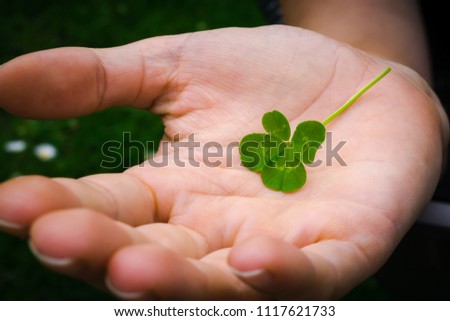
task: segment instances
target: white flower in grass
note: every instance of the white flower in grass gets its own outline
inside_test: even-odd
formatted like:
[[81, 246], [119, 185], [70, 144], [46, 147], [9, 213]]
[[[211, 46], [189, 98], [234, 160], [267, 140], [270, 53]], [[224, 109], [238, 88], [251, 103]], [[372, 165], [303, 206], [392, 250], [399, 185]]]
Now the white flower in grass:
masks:
[[48, 143], [38, 144], [34, 149], [34, 153], [40, 160], [44, 161], [48, 161], [55, 158], [57, 156], [58, 152], [57, 148], [53, 145]]
[[25, 141], [21, 140], [13, 140], [5, 143], [4, 148], [6, 152], [11, 153], [18, 153], [22, 152], [26, 149], [27, 145]]

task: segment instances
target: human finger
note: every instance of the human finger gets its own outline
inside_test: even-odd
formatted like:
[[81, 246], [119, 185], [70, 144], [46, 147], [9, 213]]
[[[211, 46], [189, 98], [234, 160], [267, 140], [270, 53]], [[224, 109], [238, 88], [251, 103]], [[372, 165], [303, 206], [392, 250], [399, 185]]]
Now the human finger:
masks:
[[183, 257], [199, 258], [206, 255], [203, 237], [191, 230], [180, 226], [175, 226], [168, 224], [151, 224], [144, 229], [132, 227], [126, 224], [114, 220], [97, 211], [84, 208], [74, 208], [55, 211], [37, 219], [32, 226], [30, 233], [30, 247], [39, 260], [50, 269], [96, 284], [103, 284], [105, 270], [110, 257], [117, 251], [128, 246], [139, 244], [147, 244], [166, 249]]
[[139, 108], [149, 108], [157, 98], [162, 96], [163, 92], [168, 86], [176, 69], [177, 54], [175, 49], [185, 36], [178, 36], [157, 37], [123, 46], [105, 49], [98, 49], [75, 47], [58, 48], [36, 52], [20, 56], [2, 65], [0, 69], [0, 106], [10, 113], [23, 117], [39, 119], [58, 119], [90, 114], [111, 106], [127, 106]]
[[[262, 299], [261, 295], [233, 275], [225, 263], [228, 249], [221, 249], [218, 254], [213, 253], [201, 259], [189, 259], [166, 248], [148, 244], [138, 244], [122, 249], [113, 255], [109, 263], [106, 283], [111, 291], [120, 298], [125, 299], [191, 300], [255, 299]], [[210, 255], [218, 257], [209, 260]]]
[[0, 229], [16, 234], [22, 235], [26, 234], [28, 227], [35, 219], [52, 211], [78, 207], [94, 209], [117, 220], [134, 226], [153, 222], [156, 214], [154, 196], [150, 188], [132, 175], [122, 174], [96, 174], [79, 179], [59, 178], [53, 179], [41, 176], [26, 176], [10, 180], [0, 185]]
[[114, 251], [121, 247], [137, 242], [143, 242], [144, 238], [138, 233], [122, 224], [112, 220], [101, 213], [86, 208], [75, 208], [56, 211], [37, 219], [31, 228], [29, 242], [30, 248], [36, 257], [46, 266], [52, 270], [96, 284], [102, 285], [98, 281], [102, 276], [105, 264]]
[[300, 249], [281, 240], [265, 236], [258, 236], [249, 239], [236, 246], [230, 254], [229, 263], [236, 275], [244, 282], [256, 290], [273, 298], [280, 299], [312, 299], [316, 300], [337, 299], [344, 295], [376, 270], [376, 264], [371, 264], [360, 248], [351, 242], [338, 240], [324, 240]]

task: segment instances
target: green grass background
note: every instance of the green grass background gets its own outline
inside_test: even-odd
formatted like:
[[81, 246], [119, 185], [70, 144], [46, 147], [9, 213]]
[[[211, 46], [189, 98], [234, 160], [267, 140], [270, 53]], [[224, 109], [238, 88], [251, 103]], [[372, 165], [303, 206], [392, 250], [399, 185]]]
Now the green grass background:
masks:
[[[0, 63], [29, 52], [64, 46], [111, 47], [154, 36], [196, 31], [231, 26], [251, 27], [265, 24], [254, 0], [228, 0], [224, 1], [198, 0], [77, 1], [73, 0], [59, 1], [0, 0]], [[116, 108], [91, 116], [59, 121], [39, 121], [18, 119], [0, 110], [0, 181], [19, 175], [34, 174], [75, 177], [101, 172], [120, 172], [123, 168], [108, 170], [100, 167], [101, 158], [100, 147], [108, 140], [121, 140], [123, 132], [131, 132], [132, 139], [143, 141], [159, 141], [163, 128], [160, 118], [145, 112], [122, 108]], [[29, 253], [26, 241], [0, 233], [0, 300], [112, 300], [111, 296], [70, 278], [46, 271]], [[375, 280], [369, 279], [349, 295], [346, 299], [386, 299], [386, 294], [380, 290]], [[44, 163], [33, 154], [33, 147], [40, 143], [52, 143], [58, 150], [58, 157]], [[17, 139], [25, 140], [28, 149], [18, 154], [7, 153], [3, 147], [6, 142]], [[142, 162], [144, 155], [133, 150], [127, 156], [133, 164]]]

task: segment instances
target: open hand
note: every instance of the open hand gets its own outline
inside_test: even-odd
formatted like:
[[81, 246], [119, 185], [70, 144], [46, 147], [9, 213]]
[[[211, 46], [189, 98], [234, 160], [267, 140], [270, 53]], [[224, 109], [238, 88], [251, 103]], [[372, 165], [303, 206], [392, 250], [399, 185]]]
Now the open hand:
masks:
[[[443, 152], [447, 142], [447, 123], [438, 100], [417, 74], [404, 66], [371, 57], [360, 51], [312, 32], [293, 27], [273, 26], [251, 29], [225, 29], [150, 39], [111, 49], [61, 48], [22, 56], [0, 67], [0, 107], [17, 116], [46, 119], [71, 117], [93, 113], [111, 106], [126, 105], [164, 115], [165, 131], [163, 143], [176, 139], [186, 143], [192, 136], [200, 145], [191, 154], [184, 148], [157, 152], [153, 164], [168, 160], [168, 166], [155, 166], [149, 161], [119, 174], [92, 175], [77, 180], [34, 176], [13, 179], [0, 185], [0, 227], [11, 234], [29, 235], [32, 251], [51, 269], [108, 289], [122, 299], [338, 299], [378, 269], [385, 261], [431, 197], [440, 174]], [[325, 147], [317, 153], [321, 166], [307, 168], [308, 181], [299, 191], [286, 194], [269, 190], [262, 183], [259, 175], [241, 166], [237, 147], [227, 154], [225, 149], [249, 133], [262, 131], [261, 116], [276, 108], [285, 114], [293, 127], [303, 120], [322, 120], [388, 65], [394, 70], [342, 115], [327, 126], [335, 145], [345, 141], [338, 154], [344, 162], [328, 162]], [[210, 142], [223, 147], [224, 155], [213, 160], [205, 159], [203, 146]]]

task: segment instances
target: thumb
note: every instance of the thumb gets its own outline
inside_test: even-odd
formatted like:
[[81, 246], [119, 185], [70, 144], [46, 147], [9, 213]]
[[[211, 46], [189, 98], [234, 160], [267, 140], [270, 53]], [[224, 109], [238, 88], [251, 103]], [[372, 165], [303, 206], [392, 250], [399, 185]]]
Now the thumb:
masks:
[[39, 119], [58, 119], [90, 114], [111, 106], [129, 106], [143, 109], [150, 108], [157, 98], [162, 96], [170, 88], [169, 84], [177, 64], [176, 49], [185, 36], [156, 37], [123, 46], [105, 49], [97, 49], [74, 47], [69, 47], [47, 50], [24, 55], [10, 61], [0, 67], [0, 106], [8, 112], [18, 116]]

